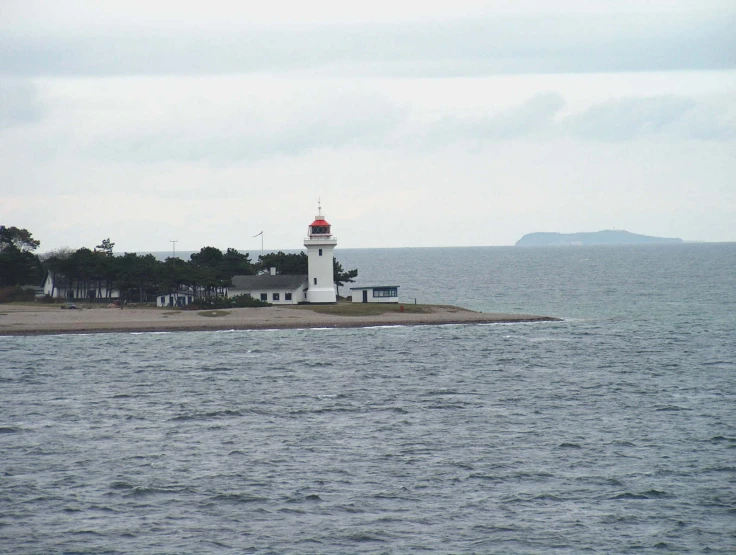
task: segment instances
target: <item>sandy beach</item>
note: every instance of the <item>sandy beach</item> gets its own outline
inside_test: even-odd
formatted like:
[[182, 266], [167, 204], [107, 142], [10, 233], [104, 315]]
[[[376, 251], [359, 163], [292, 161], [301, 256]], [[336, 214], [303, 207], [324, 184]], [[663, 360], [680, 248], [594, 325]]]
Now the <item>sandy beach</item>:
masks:
[[0, 335], [24, 335], [70, 333], [102, 333], [125, 332], [253, 329], [319, 328], [358, 327], [385, 325], [424, 325], [556, 321], [556, 318], [524, 314], [479, 313], [455, 307], [443, 306], [425, 307], [421, 313], [405, 312], [386, 312], [382, 314], [362, 315], [349, 315], [321, 313], [304, 307], [235, 308], [222, 311], [196, 311], [148, 308], [97, 308], [62, 309], [57, 305], [10, 305], [0, 305]]

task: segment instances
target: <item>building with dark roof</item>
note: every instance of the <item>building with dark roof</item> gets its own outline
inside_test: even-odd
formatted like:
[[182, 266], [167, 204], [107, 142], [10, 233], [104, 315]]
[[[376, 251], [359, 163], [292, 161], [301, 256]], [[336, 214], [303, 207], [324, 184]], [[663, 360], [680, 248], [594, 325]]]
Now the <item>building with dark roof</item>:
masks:
[[230, 297], [245, 294], [249, 295], [254, 298], [274, 304], [296, 304], [307, 301], [308, 275], [284, 275], [275, 273], [274, 267], [269, 274], [251, 275], [237, 275], [232, 278], [232, 285], [227, 292]]

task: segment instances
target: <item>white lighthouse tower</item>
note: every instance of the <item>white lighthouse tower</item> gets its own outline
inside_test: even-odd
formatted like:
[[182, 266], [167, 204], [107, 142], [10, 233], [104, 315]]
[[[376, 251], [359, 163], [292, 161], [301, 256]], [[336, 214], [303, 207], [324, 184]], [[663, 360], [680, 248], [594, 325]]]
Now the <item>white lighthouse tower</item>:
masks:
[[333, 252], [338, 240], [331, 235], [331, 226], [324, 218], [321, 212], [321, 202], [318, 206], [318, 214], [308, 229], [308, 237], [303, 241], [308, 253], [308, 280], [307, 303], [336, 303], [336, 291], [334, 281]]

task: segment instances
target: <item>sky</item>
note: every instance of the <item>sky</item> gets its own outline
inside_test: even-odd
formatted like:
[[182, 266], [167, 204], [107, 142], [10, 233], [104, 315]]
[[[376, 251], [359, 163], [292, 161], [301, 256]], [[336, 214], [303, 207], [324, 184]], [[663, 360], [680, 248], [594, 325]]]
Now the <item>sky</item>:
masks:
[[118, 253], [167, 250], [198, 250], [206, 245], [259, 253], [262, 239], [266, 250], [300, 249], [319, 200], [341, 248], [513, 245], [523, 234], [543, 231], [574, 232], [610, 229], [696, 241], [736, 241], [736, 2], [716, 0], [452, 0], [346, 2], [342, 1], [80, 1], [3, 0], [0, 4], [0, 224], [28, 229], [42, 243], [39, 252], [94, 246], [110, 237]]

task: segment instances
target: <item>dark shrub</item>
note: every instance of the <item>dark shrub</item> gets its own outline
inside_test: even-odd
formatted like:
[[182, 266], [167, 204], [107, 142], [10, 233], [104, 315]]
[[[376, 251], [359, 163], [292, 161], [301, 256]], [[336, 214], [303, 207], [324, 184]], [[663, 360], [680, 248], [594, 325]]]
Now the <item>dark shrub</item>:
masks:
[[186, 308], [196, 310], [222, 309], [229, 308], [254, 307], [262, 307], [271, 306], [271, 304], [254, 298], [249, 295], [238, 295], [233, 297], [215, 297], [208, 299], [199, 299], [191, 304]]
[[19, 286], [8, 287], [0, 288], [0, 303], [19, 302], [27, 302], [35, 300], [35, 293], [33, 289], [24, 289]]
[[255, 298], [249, 295], [244, 294], [242, 295], [238, 295], [231, 298], [232, 303], [231, 307], [262, 307], [271, 306], [271, 304], [267, 302]]

